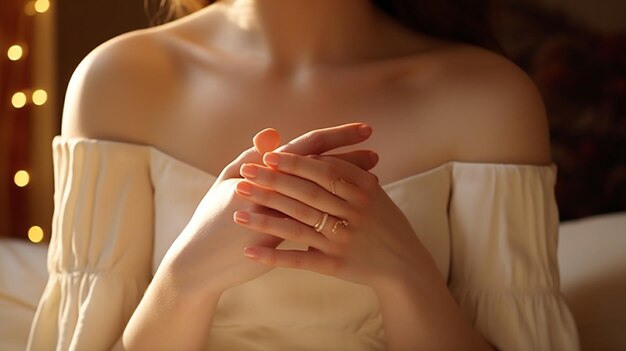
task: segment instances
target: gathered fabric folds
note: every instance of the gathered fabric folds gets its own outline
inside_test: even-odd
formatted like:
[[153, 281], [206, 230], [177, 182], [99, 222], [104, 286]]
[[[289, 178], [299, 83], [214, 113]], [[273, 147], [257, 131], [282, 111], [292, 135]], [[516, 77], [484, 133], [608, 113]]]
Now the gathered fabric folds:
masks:
[[555, 166], [485, 165], [464, 163], [453, 166], [451, 197], [449, 211], [451, 238], [451, 274], [449, 278], [449, 287], [471, 323], [499, 350], [578, 350], [578, 338], [574, 320], [559, 290], [559, 274], [557, 258], [558, 226], [558, 211], [553, 192], [556, 179], [556, 170]]
[[[101, 140], [57, 137], [53, 144], [55, 168], [55, 211], [48, 260], [49, 280], [35, 316], [29, 342], [29, 350], [107, 350], [117, 342], [165, 253], [193, 214], [198, 202], [216, 178], [151, 146]], [[384, 186], [385, 190], [406, 216], [420, 240], [429, 251], [468, 321], [498, 350], [578, 350], [578, 340], [575, 323], [560, 293], [557, 256], [558, 212], [554, 198], [555, 166], [470, 163], [451, 161], [433, 169]], [[384, 322], [375, 293], [369, 287], [310, 272], [279, 268], [223, 293], [213, 317], [213, 326], [207, 333], [207, 350], [386, 350]], [[299, 248], [298, 243], [285, 241], [280, 247]]]
[[28, 348], [32, 350], [107, 350], [116, 342], [149, 283], [153, 248], [153, 207], [151, 182], [147, 155], [148, 149], [126, 147], [122, 144], [97, 142], [80, 139], [63, 139], [55, 138], [53, 146], [53, 154], [55, 166], [55, 210], [53, 218], [53, 231], [48, 254], [49, 279], [34, 319]]

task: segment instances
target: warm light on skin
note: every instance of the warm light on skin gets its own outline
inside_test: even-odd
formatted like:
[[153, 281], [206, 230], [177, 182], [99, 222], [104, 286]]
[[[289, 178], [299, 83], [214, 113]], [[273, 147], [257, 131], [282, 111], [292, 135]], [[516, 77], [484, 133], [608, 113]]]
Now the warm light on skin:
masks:
[[16, 172], [14, 177], [14, 181], [15, 183], [18, 187], [24, 187], [29, 184], [30, 178], [29, 174], [27, 171], [21, 170], [17, 172]]
[[8, 49], [7, 54], [8, 58], [12, 61], [16, 61], [22, 58], [23, 54], [23, 50], [21, 46], [19, 45], [13, 45]]
[[50, 4], [48, 0], [47, 0], [37, 0], [35, 3], [35, 10], [39, 13], [44, 13], [49, 10]]
[[29, 229], [28, 234], [28, 239], [34, 243], [38, 243], [42, 241], [44, 236], [44, 233], [42, 228], [38, 226], [33, 226]]
[[21, 108], [24, 107], [27, 101], [26, 94], [25, 94], [22, 92], [18, 92], [13, 95], [11, 100], [13, 107], [17, 108]]
[[254, 13], [253, 4], [250, 2], [240, 1], [233, 4], [227, 15], [230, 20], [235, 23], [243, 29], [246, 30], [250, 29], [252, 27], [254, 18], [253, 13]]
[[42, 89], [37, 89], [39, 90], [34, 91], [32, 95], [32, 100], [34, 104], [40, 106], [46, 103], [47, 99], [47, 93], [46, 91]]

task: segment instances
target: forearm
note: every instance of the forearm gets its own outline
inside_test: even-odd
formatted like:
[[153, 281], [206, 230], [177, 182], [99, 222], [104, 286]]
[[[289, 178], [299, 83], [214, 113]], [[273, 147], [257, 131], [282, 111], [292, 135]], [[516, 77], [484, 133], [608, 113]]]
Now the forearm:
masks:
[[172, 273], [165, 270], [160, 270], [153, 280], [136, 310], [130, 319], [121, 338], [112, 350], [199, 350], [205, 347], [214, 312], [221, 294], [195, 294], [178, 287]]
[[388, 344], [388, 349], [392, 351], [405, 350], [492, 350], [491, 346], [483, 338], [466, 320], [460, 308], [452, 296], [437, 269], [433, 268], [430, 273], [422, 276], [391, 280], [382, 287], [375, 289], [380, 302]]

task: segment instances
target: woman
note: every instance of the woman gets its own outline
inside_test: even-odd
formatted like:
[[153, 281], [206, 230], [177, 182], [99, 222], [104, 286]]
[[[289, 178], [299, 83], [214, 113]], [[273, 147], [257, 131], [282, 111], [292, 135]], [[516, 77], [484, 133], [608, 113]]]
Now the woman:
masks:
[[[529, 78], [505, 58], [478, 45], [491, 45], [467, 4], [450, 7], [433, 2], [345, 0], [339, 1], [233, 0], [216, 2], [167, 25], [124, 35], [101, 46], [82, 62], [69, 85], [61, 136], [54, 143], [57, 182], [54, 232], [49, 261], [50, 279], [33, 325], [29, 348], [162, 350], [256, 350], [561, 349], [577, 349], [575, 325], [559, 293], [556, 242], [558, 219], [553, 194], [555, 168], [551, 167], [545, 113], [539, 94]], [[271, 153], [279, 143], [276, 131], [266, 130], [256, 137], [256, 149], [246, 150], [250, 134], [272, 125], [293, 142]]]

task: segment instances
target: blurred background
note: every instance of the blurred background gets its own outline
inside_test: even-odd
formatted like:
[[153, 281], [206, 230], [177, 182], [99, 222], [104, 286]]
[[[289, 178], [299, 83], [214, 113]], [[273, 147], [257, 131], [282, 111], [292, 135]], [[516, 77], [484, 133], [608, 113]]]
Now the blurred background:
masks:
[[[568, 220], [604, 213], [626, 211], [626, 0], [494, 0], [494, 24], [497, 36], [508, 55], [533, 78], [544, 96], [549, 115], [553, 147], [553, 159], [559, 168], [557, 190], [561, 219]], [[67, 84], [74, 69], [86, 54], [101, 43], [124, 32], [149, 26], [149, 18], [144, 9], [143, 1], [114, 0], [100, 1], [0, 0], [0, 167], [0, 237], [22, 238], [36, 242], [49, 241], [53, 203], [53, 182], [51, 148], [52, 138], [60, 132], [61, 109]]]

